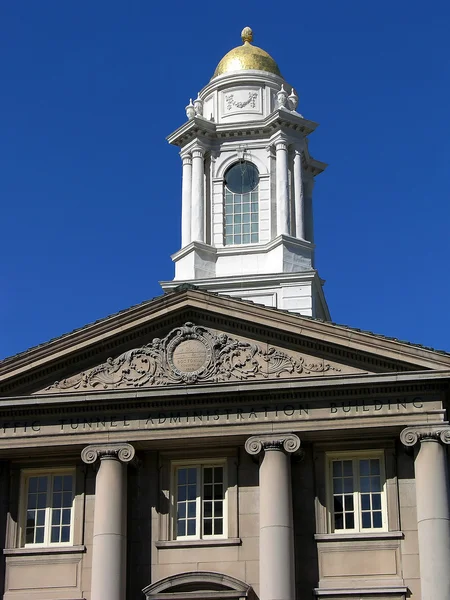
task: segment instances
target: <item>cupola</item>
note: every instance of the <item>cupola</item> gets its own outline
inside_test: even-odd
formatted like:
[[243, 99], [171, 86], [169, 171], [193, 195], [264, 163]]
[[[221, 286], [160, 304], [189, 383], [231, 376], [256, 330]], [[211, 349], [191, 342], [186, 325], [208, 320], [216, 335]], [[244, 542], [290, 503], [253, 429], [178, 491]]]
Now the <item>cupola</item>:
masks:
[[182, 284], [192, 284], [200, 288], [323, 319], [330, 319], [322, 287], [314, 262], [313, 211], [312, 195], [315, 177], [327, 167], [309, 154], [308, 138], [318, 125], [298, 112], [299, 98], [292, 85], [283, 78], [275, 61], [268, 53], [252, 44], [253, 32], [248, 26], [241, 33], [243, 44], [227, 53], [218, 64], [213, 77], [204, 88], [195, 93], [186, 108], [186, 120], [167, 140], [179, 148], [182, 162], [181, 247], [172, 257], [175, 264], [174, 281], [161, 283], [167, 292]]

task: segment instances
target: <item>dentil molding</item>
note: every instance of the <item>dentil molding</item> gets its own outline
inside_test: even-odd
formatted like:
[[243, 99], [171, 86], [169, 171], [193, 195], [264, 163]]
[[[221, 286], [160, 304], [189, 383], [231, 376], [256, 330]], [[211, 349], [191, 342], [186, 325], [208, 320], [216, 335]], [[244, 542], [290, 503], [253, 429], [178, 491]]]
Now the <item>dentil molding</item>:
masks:
[[45, 389], [45, 393], [56, 393], [62, 391], [99, 390], [213, 382], [276, 378], [285, 373], [296, 376], [302, 376], [330, 371], [340, 372], [339, 368], [323, 362], [313, 362], [302, 356], [294, 357], [273, 347], [267, 346], [263, 348], [257, 344], [242, 341], [224, 334], [217, 334], [209, 329], [189, 322], [174, 329], [163, 339], [155, 338], [148, 344], [140, 348], [130, 350], [113, 359], [109, 358], [105, 363], [54, 384]]

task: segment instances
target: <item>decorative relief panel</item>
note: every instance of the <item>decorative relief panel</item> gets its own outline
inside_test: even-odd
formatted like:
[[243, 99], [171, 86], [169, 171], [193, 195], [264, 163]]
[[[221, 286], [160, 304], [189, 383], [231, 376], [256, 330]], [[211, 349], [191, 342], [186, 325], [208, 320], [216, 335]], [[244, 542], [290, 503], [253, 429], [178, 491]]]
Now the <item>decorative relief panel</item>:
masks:
[[99, 390], [135, 387], [166, 386], [166, 385], [276, 378], [283, 376], [305, 376], [329, 372], [341, 372], [339, 368], [321, 360], [315, 361], [300, 355], [292, 356], [273, 347], [262, 347], [257, 344], [239, 340], [222, 333], [217, 334], [207, 328], [187, 323], [183, 326], [173, 329], [164, 339], [156, 338], [148, 344], [140, 348], [130, 350], [113, 359], [109, 358], [104, 364], [54, 384], [45, 389], [41, 393], [84, 390]]
[[252, 113], [262, 114], [261, 89], [259, 88], [237, 88], [221, 92], [221, 96], [222, 116], [225, 117], [232, 114], [241, 113], [245, 114]]

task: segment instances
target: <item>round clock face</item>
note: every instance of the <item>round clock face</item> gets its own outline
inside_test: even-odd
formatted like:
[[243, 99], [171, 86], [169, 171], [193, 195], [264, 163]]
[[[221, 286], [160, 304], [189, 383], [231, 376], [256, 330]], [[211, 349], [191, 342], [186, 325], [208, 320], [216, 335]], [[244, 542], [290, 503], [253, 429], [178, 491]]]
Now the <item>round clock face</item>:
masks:
[[236, 194], [242, 194], [250, 192], [256, 188], [259, 182], [259, 173], [257, 168], [253, 163], [246, 161], [242, 161], [235, 164], [228, 169], [225, 174], [225, 184], [230, 191]]

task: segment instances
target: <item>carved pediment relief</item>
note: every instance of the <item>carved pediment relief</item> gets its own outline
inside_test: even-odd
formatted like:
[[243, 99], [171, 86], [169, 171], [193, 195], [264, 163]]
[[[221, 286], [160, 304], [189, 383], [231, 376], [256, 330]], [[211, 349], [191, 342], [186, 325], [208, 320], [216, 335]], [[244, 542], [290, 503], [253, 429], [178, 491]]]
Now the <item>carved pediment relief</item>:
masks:
[[224, 333], [217, 333], [207, 328], [187, 323], [174, 329], [164, 339], [156, 338], [142, 347], [130, 350], [93, 368], [61, 381], [56, 382], [38, 393], [55, 393], [69, 391], [110, 390], [124, 388], [133, 388], [209, 382], [217, 382], [322, 375], [329, 372], [339, 374], [342, 366], [296, 353], [290, 354], [274, 347], [259, 344], [234, 338]]

